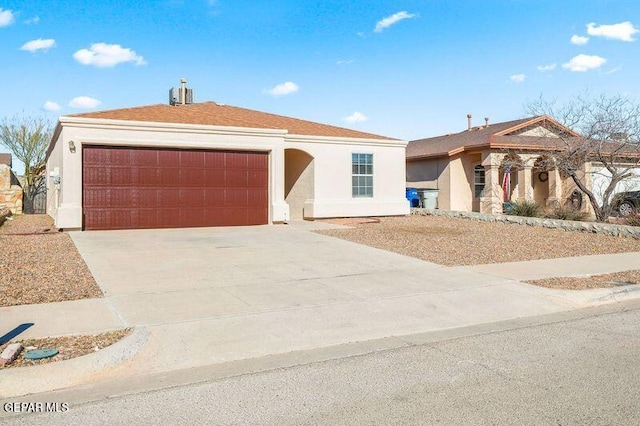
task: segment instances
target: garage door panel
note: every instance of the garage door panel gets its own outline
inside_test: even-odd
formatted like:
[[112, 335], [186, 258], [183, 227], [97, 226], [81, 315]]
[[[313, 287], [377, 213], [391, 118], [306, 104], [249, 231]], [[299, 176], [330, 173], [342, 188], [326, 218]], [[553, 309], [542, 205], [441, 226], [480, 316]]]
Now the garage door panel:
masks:
[[214, 168], [221, 169], [225, 169], [225, 163], [226, 153], [218, 151], [207, 151], [204, 160], [204, 166], [209, 169]]
[[247, 186], [255, 188], [261, 188], [267, 185], [267, 180], [263, 173], [257, 170], [250, 170], [247, 174]]
[[267, 153], [191, 150], [84, 146], [83, 151], [83, 204], [85, 229], [117, 229], [247, 225], [264, 224], [268, 222], [268, 157]]
[[227, 170], [225, 174], [225, 186], [232, 187], [241, 187], [243, 188], [248, 186], [248, 170]]
[[201, 168], [186, 168], [181, 170], [180, 175], [180, 187], [202, 187], [205, 183], [205, 176], [206, 178], [205, 170]]
[[146, 149], [138, 149], [136, 150], [130, 150], [130, 159], [131, 165], [144, 167], [145, 166], [154, 168], [158, 166], [158, 153], [156, 150]]
[[159, 186], [161, 182], [158, 168], [142, 167], [137, 170], [137, 182], [138, 186], [150, 187]]
[[181, 190], [180, 199], [181, 204], [190, 208], [197, 207], [201, 209], [205, 206], [205, 196], [204, 189], [198, 188], [196, 189], [188, 188]]
[[205, 151], [181, 151], [180, 154], [180, 158], [179, 165], [184, 168], [199, 168], [204, 167], [205, 163]]
[[205, 186], [210, 187], [224, 187], [224, 183], [226, 178], [225, 175], [225, 170], [222, 168], [211, 168], [209, 169], [204, 169], [204, 182]]
[[177, 208], [181, 206], [181, 188], [158, 188], [157, 191], [158, 198], [157, 207], [160, 208], [164, 207], [171, 208]]
[[158, 150], [158, 165], [165, 167], [175, 167], [179, 165], [180, 157], [180, 152], [177, 150]]
[[226, 153], [225, 162], [225, 168], [229, 170], [246, 170], [248, 167], [248, 161], [247, 156], [241, 153], [236, 153], [230, 152]]

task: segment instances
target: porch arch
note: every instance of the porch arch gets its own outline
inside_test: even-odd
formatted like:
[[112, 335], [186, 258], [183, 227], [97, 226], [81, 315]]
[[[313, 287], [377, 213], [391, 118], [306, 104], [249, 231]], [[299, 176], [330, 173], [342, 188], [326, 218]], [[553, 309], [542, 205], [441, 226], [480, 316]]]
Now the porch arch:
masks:
[[284, 186], [285, 201], [289, 206], [291, 220], [301, 220], [305, 218], [304, 207], [305, 202], [314, 199], [314, 157], [302, 150], [290, 148], [285, 149], [285, 173]]

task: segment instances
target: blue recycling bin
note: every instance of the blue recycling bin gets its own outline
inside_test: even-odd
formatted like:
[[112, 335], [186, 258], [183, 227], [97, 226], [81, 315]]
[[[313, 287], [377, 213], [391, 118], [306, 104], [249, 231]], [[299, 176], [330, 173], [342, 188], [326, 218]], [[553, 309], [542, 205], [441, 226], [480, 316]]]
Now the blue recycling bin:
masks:
[[411, 207], [419, 207], [420, 205], [420, 200], [417, 189], [415, 188], [406, 188], [406, 198], [407, 198], [409, 202]]

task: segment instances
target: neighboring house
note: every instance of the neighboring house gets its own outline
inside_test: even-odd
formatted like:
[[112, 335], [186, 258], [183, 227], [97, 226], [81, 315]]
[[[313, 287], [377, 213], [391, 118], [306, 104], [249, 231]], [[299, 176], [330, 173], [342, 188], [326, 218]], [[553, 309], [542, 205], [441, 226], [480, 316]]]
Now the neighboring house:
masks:
[[[486, 118], [483, 126], [473, 126], [469, 114], [467, 130], [459, 133], [412, 141], [407, 145], [407, 187], [439, 189], [438, 205], [441, 209], [490, 213], [502, 212], [503, 201], [532, 200], [543, 207], [571, 202], [579, 204], [584, 211], [590, 211], [588, 200], [578, 191], [572, 179], [561, 175], [548, 154], [562, 146], [561, 139], [578, 138], [578, 134], [547, 116], [542, 116], [492, 124]], [[603, 182], [602, 174], [596, 172], [602, 168], [596, 162], [581, 164], [579, 173], [589, 189], [594, 188], [592, 177], [600, 187]], [[505, 169], [510, 171], [508, 185], [503, 185]]]
[[10, 210], [12, 214], [18, 214], [22, 213], [23, 192], [17, 178], [12, 170], [12, 155], [10, 154], [0, 153], [0, 207], [6, 207]]
[[372, 134], [210, 102], [166, 105], [161, 104], [73, 115], [60, 117], [47, 154], [47, 170], [50, 201], [47, 210], [59, 228], [74, 229], [116, 229], [267, 224], [295, 219], [395, 215], [409, 214], [409, 206], [404, 196], [405, 152], [406, 142]]

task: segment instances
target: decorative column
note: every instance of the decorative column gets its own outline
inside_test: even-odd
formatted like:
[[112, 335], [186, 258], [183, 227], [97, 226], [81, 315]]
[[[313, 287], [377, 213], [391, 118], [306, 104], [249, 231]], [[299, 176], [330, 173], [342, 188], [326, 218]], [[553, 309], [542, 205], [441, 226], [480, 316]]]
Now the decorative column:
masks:
[[533, 166], [526, 163], [518, 172], [518, 201], [529, 200], [533, 200], [532, 172]]
[[482, 163], [485, 169], [485, 190], [484, 197], [480, 197], [480, 211], [483, 213], [497, 214], [502, 213], [502, 192], [501, 183], [499, 177], [499, 168], [503, 155], [495, 154], [482, 155], [484, 156]]
[[548, 175], [549, 195], [547, 202], [547, 206], [555, 206], [562, 203], [562, 182], [558, 168], [548, 171]]

